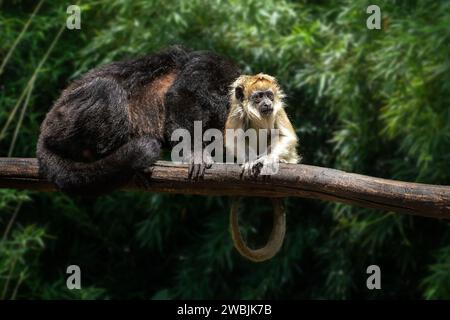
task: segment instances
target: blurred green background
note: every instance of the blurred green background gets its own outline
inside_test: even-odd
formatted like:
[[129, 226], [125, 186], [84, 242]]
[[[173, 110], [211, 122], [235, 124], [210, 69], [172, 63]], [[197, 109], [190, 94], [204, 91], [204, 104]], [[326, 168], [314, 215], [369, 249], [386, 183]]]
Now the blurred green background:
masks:
[[[152, 53], [170, 44], [180, 44], [197, 49], [213, 50], [233, 59], [247, 72], [264, 72], [276, 76], [287, 93], [288, 112], [297, 130], [303, 163], [340, 169], [373, 176], [435, 184], [450, 184], [450, 1], [412, 0], [376, 1], [382, 12], [382, 30], [368, 30], [366, 8], [375, 1], [349, 0], [311, 1], [263, 0], [235, 1], [203, 0], [162, 1], [144, 0], [105, 0], [81, 1], [81, 30], [65, 30], [67, 1], [44, 1], [34, 18], [30, 18], [39, 1], [0, 0], [0, 61], [5, 63], [0, 70], [0, 156], [34, 157], [40, 122], [62, 90], [70, 81], [91, 68], [115, 60]], [[234, 250], [228, 230], [229, 199], [225, 197], [204, 197], [124, 192], [119, 191], [97, 199], [70, 198], [62, 194], [0, 190], [0, 298], [89, 299], [122, 298], [157, 299], [192, 298], [278, 298], [307, 299], [450, 298], [450, 226], [448, 222], [304, 199], [287, 199], [288, 227], [285, 243], [280, 253], [271, 261], [259, 264], [246, 261]], [[270, 225], [270, 201], [247, 199], [243, 225], [252, 243], [263, 240]], [[67, 290], [65, 269], [72, 264], [80, 265], [82, 273], [82, 290]], [[382, 290], [368, 290], [366, 268], [373, 263], [381, 267]], [[30, 27], [21, 34], [27, 21]]]

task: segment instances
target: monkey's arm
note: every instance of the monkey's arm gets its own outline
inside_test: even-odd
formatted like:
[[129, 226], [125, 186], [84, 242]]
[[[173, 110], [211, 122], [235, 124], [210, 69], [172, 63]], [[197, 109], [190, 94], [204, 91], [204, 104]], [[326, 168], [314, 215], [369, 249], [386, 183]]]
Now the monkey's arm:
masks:
[[275, 128], [279, 130], [279, 137], [271, 147], [270, 156], [276, 161], [288, 163], [297, 163], [299, 159], [296, 150], [298, 139], [293, 127], [284, 110], [285, 109], [281, 109], [278, 114], [275, 123]]

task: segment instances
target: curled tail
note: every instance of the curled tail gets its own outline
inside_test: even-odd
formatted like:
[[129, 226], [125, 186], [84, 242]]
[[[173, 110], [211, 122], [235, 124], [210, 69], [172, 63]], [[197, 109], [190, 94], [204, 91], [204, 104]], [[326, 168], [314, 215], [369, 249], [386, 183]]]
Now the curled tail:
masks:
[[257, 249], [250, 249], [243, 239], [239, 229], [239, 206], [240, 202], [239, 198], [233, 198], [230, 214], [230, 227], [233, 241], [236, 248], [241, 255], [254, 262], [261, 262], [270, 259], [275, 256], [282, 246], [285, 234], [286, 224], [285, 211], [281, 199], [272, 199], [273, 211], [273, 227], [268, 241], [264, 247]]
[[131, 179], [135, 173], [148, 167], [158, 159], [160, 152], [160, 143], [156, 140], [143, 137], [131, 141], [123, 145], [110, 154], [98, 160], [91, 162], [78, 162], [62, 156], [46, 146], [44, 139], [40, 138], [38, 142], [37, 155], [39, 165], [40, 175], [45, 178], [54, 183], [61, 191], [72, 194], [89, 195], [97, 195], [109, 192], [119, 187]]

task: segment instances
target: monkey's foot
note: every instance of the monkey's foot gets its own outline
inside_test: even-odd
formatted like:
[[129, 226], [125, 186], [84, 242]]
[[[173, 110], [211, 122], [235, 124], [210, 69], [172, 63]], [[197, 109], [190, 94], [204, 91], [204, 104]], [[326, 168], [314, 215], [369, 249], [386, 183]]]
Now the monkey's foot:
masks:
[[194, 154], [190, 156], [183, 162], [187, 162], [189, 164], [188, 173], [188, 179], [196, 181], [200, 180], [204, 178], [205, 170], [211, 168], [211, 167], [214, 162], [214, 161], [210, 155], [205, 155], [203, 158], [202, 155], [196, 155]]

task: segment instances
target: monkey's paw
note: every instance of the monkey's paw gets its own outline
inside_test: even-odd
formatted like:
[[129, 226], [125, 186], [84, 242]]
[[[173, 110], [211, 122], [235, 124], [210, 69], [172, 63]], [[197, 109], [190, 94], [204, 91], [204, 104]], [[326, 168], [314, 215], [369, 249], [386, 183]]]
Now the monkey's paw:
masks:
[[189, 164], [188, 175], [188, 179], [196, 181], [200, 180], [204, 178], [205, 170], [211, 168], [211, 167], [214, 162], [213, 158], [209, 155], [205, 154], [202, 158], [202, 154], [192, 154], [186, 158], [183, 162]]
[[263, 177], [268, 178], [272, 175], [278, 172], [279, 165], [279, 161], [276, 157], [267, 155], [259, 158], [255, 161], [246, 163], [242, 165], [241, 178], [245, 178], [256, 179], [260, 175], [265, 176]]
[[279, 169], [279, 165], [280, 161], [278, 157], [271, 155], [268, 155], [261, 157], [262, 167], [260, 173], [261, 175], [269, 177], [277, 173]]
[[262, 166], [263, 168], [263, 163], [257, 160], [258, 161], [248, 162], [244, 163], [241, 168], [241, 176], [240, 174], [241, 179], [256, 179], [260, 173]]

